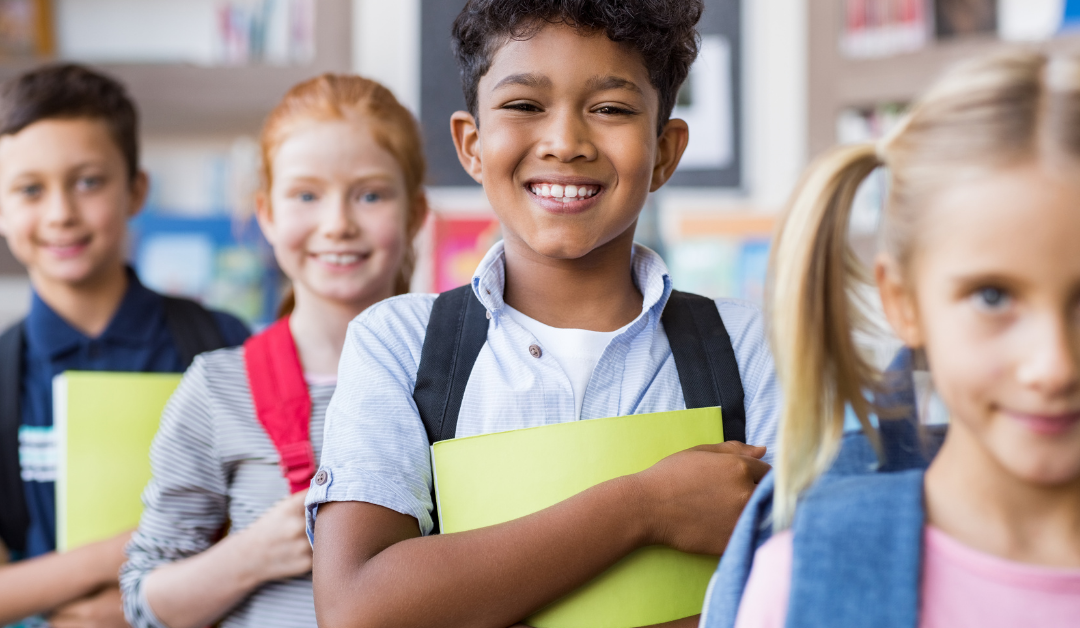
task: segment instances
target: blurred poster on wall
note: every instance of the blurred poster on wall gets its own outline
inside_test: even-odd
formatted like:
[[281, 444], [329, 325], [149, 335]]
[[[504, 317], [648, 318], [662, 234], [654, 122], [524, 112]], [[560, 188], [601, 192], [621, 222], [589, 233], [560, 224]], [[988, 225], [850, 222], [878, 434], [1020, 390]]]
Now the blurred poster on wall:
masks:
[[54, 51], [54, 37], [52, 27], [52, 9], [51, 0], [0, 0], [0, 58], [22, 58], [51, 55]]
[[489, 213], [463, 214], [436, 214], [434, 222], [434, 288], [436, 292], [443, 292], [470, 283], [476, 269], [486, 253], [501, 237], [500, 225], [494, 215]]
[[936, 0], [935, 5], [935, 21], [937, 37], [944, 39], [954, 37], [996, 32], [998, 27], [997, 20], [998, 0]]
[[671, 117], [685, 120], [691, 130], [689, 142], [678, 167], [679, 170], [706, 170], [727, 168], [732, 164], [735, 154], [733, 126], [733, 92], [731, 70], [731, 47], [728, 39], [719, 35], [704, 35], [701, 39], [699, 55], [678, 95], [676, 105]]
[[742, 299], [761, 305], [764, 300], [771, 237], [775, 219], [772, 215], [750, 212], [710, 212], [697, 214], [690, 213], [679, 218], [677, 232], [669, 243], [667, 260], [675, 288], [714, 298], [722, 297]]

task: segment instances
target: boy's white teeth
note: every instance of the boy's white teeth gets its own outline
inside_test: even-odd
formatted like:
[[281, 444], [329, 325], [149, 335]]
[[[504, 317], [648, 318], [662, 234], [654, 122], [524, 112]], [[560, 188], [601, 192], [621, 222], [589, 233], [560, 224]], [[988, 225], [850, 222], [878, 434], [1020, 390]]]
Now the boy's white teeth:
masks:
[[348, 253], [323, 253], [316, 256], [325, 263], [336, 265], [347, 265], [357, 263], [360, 259], [360, 255]]
[[565, 202], [569, 202], [594, 196], [599, 192], [599, 186], [581, 185], [541, 184], [530, 185], [530, 190], [533, 194], [544, 197], [559, 199]]

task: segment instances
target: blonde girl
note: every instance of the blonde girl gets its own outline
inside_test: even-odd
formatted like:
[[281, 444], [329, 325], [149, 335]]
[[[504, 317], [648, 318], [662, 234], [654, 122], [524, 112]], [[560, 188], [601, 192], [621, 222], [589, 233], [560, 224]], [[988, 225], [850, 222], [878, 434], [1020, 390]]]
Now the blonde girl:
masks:
[[348, 323], [371, 304], [407, 290], [414, 259], [411, 243], [428, 210], [422, 188], [424, 165], [417, 123], [385, 87], [357, 76], [324, 75], [293, 87], [269, 116], [262, 131], [263, 185], [257, 199], [257, 219], [294, 291], [283, 306], [283, 318], [240, 348], [209, 353], [197, 358], [167, 406], [151, 452], [153, 478], [144, 495], [145, 513], [130, 545], [121, 578], [126, 616], [135, 628], [196, 628], [218, 622], [221, 626], [282, 627], [316, 626], [310, 577], [312, 553], [304, 532], [303, 498], [319, 458], [325, 409], [335, 388], [337, 366]]
[[[969, 63], [955, 70], [915, 105], [905, 122], [882, 144], [838, 148], [812, 166], [796, 193], [775, 245], [770, 317], [777, 369], [785, 394], [772, 516], [775, 535], [758, 550], [736, 621], [737, 627], [824, 626], [1076, 626], [1080, 615], [1080, 245], [1080, 57], [1050, 57], [1032, 52], [1014, 52]], [[851, 298], [863, 274], [847, 245], [846, 231], [855, 191], [862, 180], [879, 165], [887, 168], [892, 183], [883, 218], [883, 247], [872, 272], [891, 328], [908, 347], [925, 353], [935, 390], [950, 412], [951, 422], [944, 444], [928, 470], [821, 478], [838, 453], [846, 406], [851, 406], [873, 438], [865, 392], [877, 389], [880, 376], [859, 353], [852, 333], [864, 324]]]

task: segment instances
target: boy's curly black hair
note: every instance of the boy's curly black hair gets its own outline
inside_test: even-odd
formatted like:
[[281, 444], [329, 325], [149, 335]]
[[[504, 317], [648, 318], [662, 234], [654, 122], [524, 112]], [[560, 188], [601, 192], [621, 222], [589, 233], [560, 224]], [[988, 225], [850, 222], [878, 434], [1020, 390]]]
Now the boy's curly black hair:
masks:
[[129, 178], [134, 179], [139, 171], [138, 117], [135, 105], [122, 84], [112, 78], [83, 66], [75, 64], [55, 64], [37, 68], [9, 80], [0, 87], [0, 136], [18, 133], [35, 122], [51, 119], [95, 119], [104, 122], [126, 162]]
[[602, 32], [612, 41], [626, 44], [641, 54], [653, 86], [659, 93], [658, 133], [662, 131], [671, 114], [678, 92], [698, 52], [699, 39], [696, 26], [703, 12], [703, 0], [469, 0], [455, 21], [452, 33], [454, 49], [460, 69], [466, 103], [470, 114], [477, 115], [478, 83], [490, 68], [492, 58], [500, 45], [510, 39], [528, 39], [546, 25], [559, 23], [586, 30]]

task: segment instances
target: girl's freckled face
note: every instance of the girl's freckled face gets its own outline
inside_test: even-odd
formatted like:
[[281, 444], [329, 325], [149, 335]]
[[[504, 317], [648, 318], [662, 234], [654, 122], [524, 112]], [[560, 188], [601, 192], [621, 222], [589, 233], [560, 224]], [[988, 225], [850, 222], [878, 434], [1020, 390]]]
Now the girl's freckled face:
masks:
[[936, 389], [950, 409], [953, 427], [974, 438], [1003, 467], [1013, 475], [1032, 483], [1056, 485], [1080, 479], [1080, 245], [1080, 172], [1075, 165], [1047, 166], [1033, 163], [955, 185], [937, 196], [920, 218], [920, 237], [909, 272], [920, 331]]
[[321, 299], [348, 304], [365, 303], [392, 295], [396, 276], [407, 247], [406, 220], [409, 205], [402, 171], [394, 157], [376, 142], [365, 123], [356, 121], [315, 122], [290, 134], [273, 156], [269, 211], [260, 211], [260, 222], [283, 272], [292, 280], [295, 289]]

